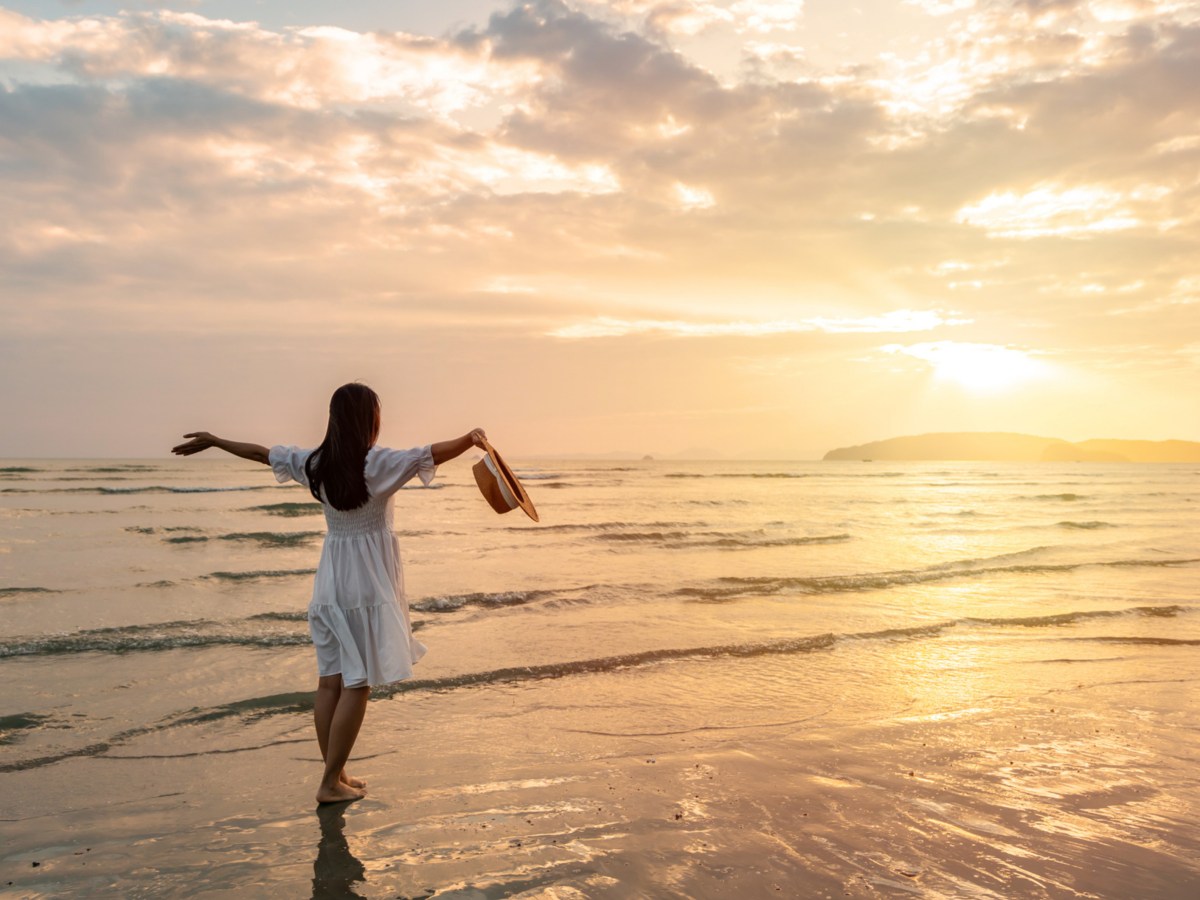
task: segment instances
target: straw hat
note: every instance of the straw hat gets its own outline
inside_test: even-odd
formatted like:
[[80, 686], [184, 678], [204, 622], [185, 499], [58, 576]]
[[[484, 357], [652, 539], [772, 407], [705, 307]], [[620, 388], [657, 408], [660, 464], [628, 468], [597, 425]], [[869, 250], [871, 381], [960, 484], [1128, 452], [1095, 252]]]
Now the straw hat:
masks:
[[486, 455], [472, 467], [477, 485], [484, 497], [496, 512], [503, 514], [519, 507], [535, 522], [539, 521], [538, 513], [520, 482], [495, 449], [486, 440], [483, 445]]

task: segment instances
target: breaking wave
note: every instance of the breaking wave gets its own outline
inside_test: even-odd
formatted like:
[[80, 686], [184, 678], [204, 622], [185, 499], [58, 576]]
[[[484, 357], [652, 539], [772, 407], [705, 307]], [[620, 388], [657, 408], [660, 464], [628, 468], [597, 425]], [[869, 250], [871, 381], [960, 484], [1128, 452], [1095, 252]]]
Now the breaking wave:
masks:
[[322, 514], [322, 504], [318, 502], [283, 502], [249, 507], [246, 511], [260, 511], [272, 515], [284, 517], [296, 517]]
[[208, 619], [84, 630], [72, 633], [0, 640], [0, 658], [73, 654], [88, 652], [125, 653], [137, 651], [156, 651], [224, 645], [268, 648], [300, 645], [310, 643], [308, 632], [268, 632], [240, 630], [234, 624], [213, 622]]
[[558, 595], [560, 591], [545, 589], [540, 590], [514, 591], [488, 593], [482, 592], [430, 597], [410, 604], [410, 609], [418, 611], [435, 613], [452, 612], [468, 606], [491, 608], [522, 605]]
[[719, 532], [715, 531], [699, 532], [669, 531], [604, 533], [592, 536], [594, 540], [625, 544], [649, 544], [671, 549], [711, 548], [734, 550], [770, 547], [788, 547], [845, 542], [852, 538], [846, 533], [814, 536], [771, 537], [760, 529], [746, 532]]
[[1152, 567], [1168, 568], [1200, 562], [1200, 558], [1184, 559], [1135, 559], [1065, 563], [1039, 563], [995, 564], [1003, 560], [1011, 560], [1035, 553], [1045, 548], [1034, 549], [995, 557], [988, 560], [968, 560], [937, 565], [922, 569], [846, 575], [786, 577], [725, 577], [717, 579], [718, 585], [680, 588], [674, 593], [702, 602], [724, 602], [741, 596], [770, 595], [783, 593], [810, 594], [823, 594], [886, 589], [900, 586], [929, 583], [957, 578], [1019, 574], [1049, 574], [1075, 571], [1087, 567], [1117, 567], [1121, 568]]
[[303, 569], [275, 570], [257, 570], [237, 572], [223, 571], [213, 572], [201, 577], [218, 580], [233, 582], [251, 581], [278, 578], [285, 578], [314, 575], [316, 571], [314, 567]]
[[708, 524], [704, 522], [661, 522], [633, 523], [617, 521], [605, 521], [607, 522], [545, 525], [510, 526], [505, 530], [523, 532], [577, 532], [610, 531], [632, 528], [653, 528], [657, 529], [668, 528], [703, 527]]

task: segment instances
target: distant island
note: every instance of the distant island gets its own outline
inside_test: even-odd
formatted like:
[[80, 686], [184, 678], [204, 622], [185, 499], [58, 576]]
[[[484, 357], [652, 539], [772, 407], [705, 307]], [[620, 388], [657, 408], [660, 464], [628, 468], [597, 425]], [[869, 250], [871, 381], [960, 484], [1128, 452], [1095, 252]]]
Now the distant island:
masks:
[[1158, 441], [1095, 439], [1078, 442], [1014, 433], [967, 432], [963, 433], [937, 433], [895, 438], [832, 450], [825, 454], [823, 460], [936, 461], [965, 460], [989, 461], [1172, 462], [1200, 462], [1200, 442], [1174, 440]]

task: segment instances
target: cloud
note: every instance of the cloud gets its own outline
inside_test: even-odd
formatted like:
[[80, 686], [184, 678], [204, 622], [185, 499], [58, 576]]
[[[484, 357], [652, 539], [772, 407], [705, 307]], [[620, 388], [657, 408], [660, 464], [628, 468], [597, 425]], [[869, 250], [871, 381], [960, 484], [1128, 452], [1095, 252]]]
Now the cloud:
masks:
[[674, 2], [655, 3], [646, 11], [645, 21], [647, 29], [652, 33], [667, 35], [695, 36], [718, 24], [733, 22], [734, 13], [714, 3], [692, 0], [674, 0]]
[[[627, 3], [608, 15], [551, 0], [510, 5], [484, 23], [438, 38], [337, 28], [274, 28], [161, 11], [39, 20], [5, 11], [1, 54], [11, 61], [0, 98], [0, 182], [7, 213], [0, 222], [0, 261], [8, 286], [0, 317], [23, 334], [62, 328], [219, 328], [222, 316], [245, 327], [370, 329], [372, 322], [514, 328], [539, 337], [609, 333], [693, 336], [904, 332], [897, 310], [959, 310], [929, 328], [971, 320], [978, 340], [1020, 344], [1031, 330], [1065, 328], [1066, 340], [1102, 347], [1121, 338], [1120, 327], [1189, 329], [1170, 291], [1193, 269], [1200, 31], [1178, 5], [1134, 3], [1132, 20], [1098, 19], [1081, 4], [976, 4], [919, 52], [823, 71], [803, 55], [807, 31], [744, 32], [752, 7], [712, 3]], [[704, 39], [731, 41], [733, 65], [719, 76], [687, 40], [687, 15], [710, 19]], [[788, 60], [788, 68], [737, 69], [738, 50]], [[797, 313], [797, 296], [823, 298]], [[1115, 287], [1140, 280], [1144, 287], [1122, 295]], [[185, 298], [168, 314], [162, 298]]]
[[674, 187], [677, 199], [681, 208], [686, 209], [706, 209], [716, 204], [711, 192], [703, 188], [688, 186], [677, 182]]
[[762, 34], [778, 31], [794, 31], [798, 26], [804, 7], [804, 0], [738, 0], [729, 9], [739, 31]]
[[882, 315], [857, 318], [835, 318], [817, 317], [801, 320], [708, 322], [656, 320], [648, 319], [626, 320], [609, 317], [598, 317], [589, 321], [557, 328], [548, 333], [553, 337], [573, 339], [619, 337], [630, 335], [649, 334], [688, 338], [727, 337], [759, 337], [775, 335], [818, 332], [831, 333], [894, 333], [931, 330], [940, 326], [969, 324], [970, 320], [957, 317], [954, 313], [923, 310], [895, 310]]
[[961, 223], [982, 228], [991, 236], [1027, 239], [1051, 236], [1075, 237], [1144, 227], [1147, 223], [1139, 214], [1138, 207], [1153, 204], [1170, 194], [1169, 188], [1157, 185], [1143, 185], [1125, 192], [1099, 187], [1060, 188], [1053, 186], [1040, 186], [1020, 195], [1010, 191], [992, 194], [959, 210], [957, 218]]
[[120, 79], [132, 76], [184, 79], [205, 83], [260, 100], [312, 109], [340, 103], [402, 102], [431, 115], [448, 115], [508, 97], [536, 82], [540, 75], [534, 66], [490, 58], [486, 46], [469, 47], [434, 38], [400, 33], [362, 33], [331, 26], [295, 27], [273, 32], [253, 23], [205, 18], [197, 14], [162, 10], [54, 20], [35, 20], [7, 10], [0, 10], [0, 58], [55, 64], [79, 77], [94, 81]]
[[976, 4], [976, 0], [901, 0], [905, 5], [912, 6], [917, 8], [929, 15], [937, 17], [943, 16], [973, 8]]

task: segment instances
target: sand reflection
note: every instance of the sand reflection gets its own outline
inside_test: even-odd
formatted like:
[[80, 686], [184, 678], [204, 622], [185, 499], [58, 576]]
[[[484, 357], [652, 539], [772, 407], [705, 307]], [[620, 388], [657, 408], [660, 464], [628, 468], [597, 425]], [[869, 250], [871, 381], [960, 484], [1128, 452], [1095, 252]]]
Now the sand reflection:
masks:
[[355, 882], [366, 882], [365, 868], [361, 861], [351, 852], [344, 834], [345, 820], [345, 803], [317, 807], [321, 835], [314, 867], [312, 900], [334, 900], [338, 898], [359, 898], [363, 896], [354, 890]]

